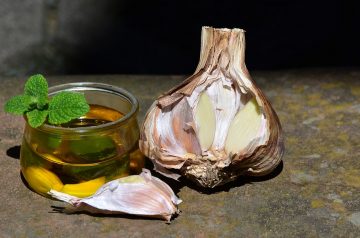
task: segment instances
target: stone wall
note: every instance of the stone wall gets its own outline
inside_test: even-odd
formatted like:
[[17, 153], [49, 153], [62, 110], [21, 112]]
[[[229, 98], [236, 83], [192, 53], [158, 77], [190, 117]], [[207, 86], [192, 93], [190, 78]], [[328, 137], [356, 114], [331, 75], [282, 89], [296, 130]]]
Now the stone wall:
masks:
[[102, 28], [105, 19], [108, 20], [106, 13], [107, 9], [112, 1], [80, 0], [73, 1], [71, 0], [2, 0], [0, 3], [0, 75], [21, 76], [39, 72], [46, 74], [60, 74], [67, 73], [71, 67], [74, 67], [72, 63], [73, 59], [76, 58], [76, 50], [80, 47], [81, 43], [93, 37], [96, 33], [98, 28]]
[[[41, 44], [44, 34], [42, 25], [44, 16], [43, 6], [43, 0], [2, 0], [0, 3], [0, 73], [16, 74], [17, 69], [12, 67], [13, 61], [18, 61], [14, 58], [18, 57], [30, 49], [40, 44]], [[33, 66], [29, 66], [29, 68]]]
[[277, 69], [307, 67], [360, 66], [360, 36], [357, 24], [360, 20], [360, 15], [356, 13], [357, 6], [354, 1], [329, 0], [325, 3], [321, 1], [312, 1], [311, 6], [305, 1], [281, 1], [277, 0], [249, 1], [229, 1], [220, 2], [216, 0], [148, 1], [118, 0], [0, 0], [0, 75], [27, 75], [40, 72], [44, 74], [132, 74], [191, 74], [196, 66], [200, 49], [200, 38], [201, 26], [206, 25], [217, 27], [239, 27], [245, 29], [247, 46], [246, 61], [249, 69]]

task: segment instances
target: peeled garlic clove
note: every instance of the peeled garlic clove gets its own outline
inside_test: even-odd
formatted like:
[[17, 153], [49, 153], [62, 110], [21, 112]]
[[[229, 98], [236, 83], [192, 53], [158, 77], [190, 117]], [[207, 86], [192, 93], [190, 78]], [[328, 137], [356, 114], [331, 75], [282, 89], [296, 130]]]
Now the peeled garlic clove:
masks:
[[238, 112], [233, 119], [230, 125], [228, 134], [227, 135], [225, 143], [225, 151], [235, 154], [239, 151], [243, 150], [252, 141], [256, 139], [260, 135], [253, 132], [260, 132], [262, 124], [262, 115], [260, 111], [257, 103], [254, 98], [246, 104], [243, 109]]
[[82, 182], [75, 184], [65, 184], [60, 191], [60, 192], [75, 196], [81, 198], [87, 197], [93, 195], [105, 182], [105, 177], [103, 176], [98, 178], [83, 182]]
[[47, 193], [57, 199], [71, 204], [74, 207], [67, 210], [72, 212], [81, 211], [87, 211], [93, 213], [113, 214], [120, 213], [151, 217], [164, 219], [169, 222], [172, 216], [173, 215], [179, 213], [177, 206], [181, 201], [167, 184], [157, 178], [152, 176], [149, 170], [143, 168], [143, 172], [139, 175], [133, 175], [111, 181], [105, 184], [92, 196], [85, 198], [80, 198], [53, 190]]
[[280, 162], [284, 151], [282, 131], [278, 117], [263, 93], [252, 80], [245, 65], [245, 31], [240, 29], [219, 29], [208, 27], [203, 27], [200, 59], [196, 72], [182, 83], [158, 98], [148, 111], [142, 129], [139, 143], [141, 151], [153, 161], [156, 170], [165, 175], [176, 179], [182, 175], [194, 181], [204, 187], [214, 187], [236, 179], [240, 175], [249, 175], [256, 176], [265, 175], [273, 171]]
[[57, 175], [50, 171], [42, 167], [36, 166], [32, 166], [28, 167], [23, 170], [23, 174], [32, 189], [34, 189], [36, 192], [45, 194], [52, 189], [59, 190], [63, 189], [63, 184]]
[[216, 118], [213, 106], [210, 98], [207, 94], [206, 92], [203, 92], [199, 98], [199, 100], [197, 106], [195, 110], [195, 116], [194, 114], [197, 130], [198, 128], [197, 132], [198, 138], [202, 148], [205, 150], [208, 150], [212, 144], [213, 140], [214, 140], [216, 124]]

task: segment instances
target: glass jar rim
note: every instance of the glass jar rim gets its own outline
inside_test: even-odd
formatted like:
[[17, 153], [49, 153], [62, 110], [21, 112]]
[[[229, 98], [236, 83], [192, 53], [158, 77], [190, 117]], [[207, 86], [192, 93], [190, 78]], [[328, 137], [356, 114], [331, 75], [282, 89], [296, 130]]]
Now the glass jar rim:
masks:
[[33, 128], [46, 132], [50, 132], [58, 134], [69, 133], [79, 133], [77, 134], [85, 133], [89, 133], [111, 129], [122, 125], [134, 117], [137, 113], [139, 109], [139, 105], [138, 101], [135, 96], [126, 90], [122, 88], [112, 85], [103, 83], [91, 82], [75, 82], [71, 83], [67, 83], [49, 87], [49, 96], [51, 96], [62, 91], [98, 91], [110, 93], [121, 97], [128, 101], [131, 105], [131, 110], [122, 117], [114, 121], [99, 125], [94, 126], [69, 128], [65, 127], [61, 127], [48, 124], [44, 124], [39, 127]]

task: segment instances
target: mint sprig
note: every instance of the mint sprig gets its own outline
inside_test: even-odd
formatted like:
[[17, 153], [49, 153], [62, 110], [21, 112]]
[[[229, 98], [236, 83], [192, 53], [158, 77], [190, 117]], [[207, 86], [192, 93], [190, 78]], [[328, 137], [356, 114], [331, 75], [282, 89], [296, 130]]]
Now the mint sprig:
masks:
[[48, 84], [46, 80], [42, 75], [38, 74], [38, 75], [31, 76], [25, 84], [24, 90], [24, 94], [13, 97], [7, 101], [4, 107], [5, 112], [11, 113], [17, 115], [21, 115], [25, 114], [30, 125], [35, 128], [41, 126], [48, 119], [48, 123], [56, 125], [68, 122], [74, 119], [82, 116], [87, 113], [90, 109], [83, 94], [81, 93], [67, 91], [61, 92], [55, 95], [49, 100], [48, 95]]
[[48, 102], [48, 84], [46, 80], [42, 75], [38, 74], [36, 75], [31, 76], [25, 84], [24, 91], [24, 95], [30, 96], [33, 104], [36, 104], [36, 107], [40, 109], [45, 106]]
[[45, 122], [48, 115], [48, 111], [46, 110], [41, 110], [35, 109], [25, 113], [28, 119], [28, 123], [33, 127], [35, 128], [40, 126]]
[[83, 94], [66, 91], [58, 93], [54, 96], [50, 102], [48, 109], [49, 113], [49, 123], [54, 124], [60, 124], [68, 122], [73, 119], [79, 117], [83, 115], [89, 111], [89, 107]]
[[7, 102], [4, 109], [6, 112], [11, 113], [17, 115], [22, 115], [22, 114], [30, 109], [31, 102], [31, 97], [27, 95], [19, 95], [13, 97], [9, 100]]

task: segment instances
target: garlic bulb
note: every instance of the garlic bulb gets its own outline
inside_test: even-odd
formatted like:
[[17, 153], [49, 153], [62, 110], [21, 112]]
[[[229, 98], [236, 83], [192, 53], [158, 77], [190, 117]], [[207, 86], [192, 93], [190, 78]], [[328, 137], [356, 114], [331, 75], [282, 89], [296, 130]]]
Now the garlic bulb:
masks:
[[218, 29], [210, 27], [203, 27], [200, 60], [195, 73], [179, 85], [157, 99], [148, 111], [143, 125], [139, 144], [142, 152], [153, 161], [156, 170], [165, 175], [177, 179], [181, 174], [204, 187], [214, 187], [236, 179], [240, 175], [246, 175], [259, 176], [268, 174], [279, 164], [284, 150], [282, 133], [278, 117], [263, 93], [252, 80], [245, 65], [245, 31], [241, 29]]
[[177, 197], [169, 186], [158, 178], [151, 176], [150, 170], [144, 169], [140, 175], [133, 175], [111, 181], [105, 184], [92, 196], [84, 198], [80, 198], [54, 190], [50, 190], [48, 194], [57, 199], [71, 204], [73, 207], [66, 208], [65, 212], [87, 211], [91, 213], [97, 213], [110, 214], [123, 213], [164, 219], [169, 222], [172, 216], [173, 215], [179, 213], [177, 207], [182, 201]]

